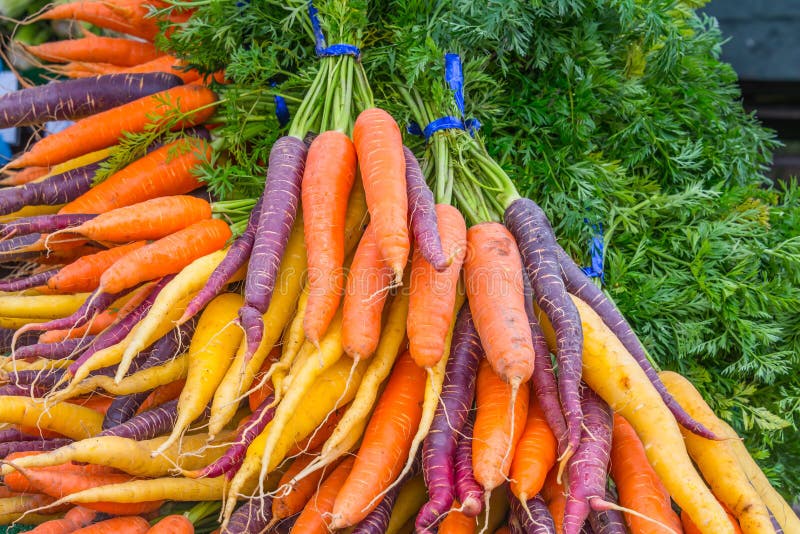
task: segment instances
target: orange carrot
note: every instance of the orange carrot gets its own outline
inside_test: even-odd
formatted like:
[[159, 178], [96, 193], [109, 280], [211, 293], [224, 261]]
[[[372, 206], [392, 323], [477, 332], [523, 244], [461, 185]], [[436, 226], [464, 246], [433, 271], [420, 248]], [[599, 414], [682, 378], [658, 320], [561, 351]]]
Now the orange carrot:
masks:
[[532, 375], [534, 358], [531, 335], [525, 308], [521, 258], [514, 238], [504, 226], [498, 223], [488, 222], [471, 227], [467, 233], [469, 250], [465, 262], [466, 291], [474, 321], [488, 360], [497, 374], [513, 386], [527, 382]]
[[210, 146], [202, 140], [183, 138], [155, 150], [117, 172], [65, 206], [58, 212], [62, 214], [83, 213], [97, 214], [161, 197], [173, 195], [182, 195], [198, 188], [201, 184], [192, 171], [196, 167], [210, 155]]
[[[684, 534], [704, 534], [696, 525], [685, 511], [682, 509], [680, 516], [680, 521], [682, 525]], [[736, 534], [742, 534], [742, 530], [733, 514], [726, 508], [726, 513]], [[680, 530], [675, 531], [680, 533]]]
[[62, 519], [51, 520], [41, 524], [29, 532], [32, 534], [69, 534], [91, 523], [99, 512], [80, 506], [76, 506], [68, 511]]
[[435, 207], [438, 223], [438, 228], [444, 254], [453, 261], [445, 271], [439, 272], [423, 257], [418, 247], [414, 247], [410, 285], [409, 308], [407, 327], [409, 342], [409, 350], [416, 363], [423, 367], [433, 367], [443, 357], [446, 336], [452, 322], [459, 278], [462, 265], [466, 252], [466, 225], [463, 217], [457, 209], [448, 205], [440, 204]]
[[[106, 466], [87, 464], [81, 465], [70, 462], [68, 463], [52, 466], [27, 469], [28, 471], [47, 472], [57, 476], [61, 473], [75, 473], [84, 475], [90, 477], [96, 475], [103, 475], [117, 473], [117, 471]], [[4, 483], [10, 490], [20, 493], [24, 493], [39, 492], [40, 490], [19, 472], [16, 471], [4, 476]], [[38, 451], [27, 451], [9, 454], [4, 461], [13, 461], [19, 458], [33, 455], [42, 454]]]
[[557, 452], [557, 441], [552, 431], [548, 425], [542, 409], [538, 403], [534, 392], [531, 388], [527, 421], [520, 440], [517, 445], [510, 471], [511, 482], [510, 486], [512, 491], [523, 504], [541, 491], [548, 473], [555, 463]]
[[150, 527], [148, 521], [141, 517], [137, 516], [122, 516], [102, 521], [74, 531], [73, 534], [106, 534], [110, 533], [119, 534], [146, 534]]
[[163, 52], [159, 52], [153, 44], [136, 40], [123, 38], [103, 37], [88, 33], [84, 38], [47, 42], [37, 45], [23, 45], [24, 50], [45, 61], [60, 63], [76, 61], [81, 62], [93, 62], [108, 63], [114, 65], [132, 67], [151, 61], [163, 55]]
[[62, 66], [51, 66], [47, 68], [56, 73], [72, 78], [81, 78], [111, 74], [121, 74], [142, 73], [165, 72], [179, 77], [185, 84], [196, 82], [201, 79], [201, 75], [196, 69], [186, 70], [184, 62], [171, 55], [164, 55], [155, 59], [133, 66], [119, 66], [109, 63], [93, 63], [77, 61], [68, 63]]
[[[266, 380], [263, 384], [248, 396], [248, 404], [251, 411], [255, 411], [268, 396], [273, 393], [274, 389], [272, 380]], [[255, 377], [254, 383], [261, 383], [264, 375], [268, 372], [273, 363], [279, 359], [281, 354], [281, 347], [277, 345], [271, 349], [271, 350]]]
[[0, 180], [0, 185], [5, 186], [23, 185], [31, 182], [46, 175], [49, 171], [49, 167], [29, 167], [19, 171], [14, 174]]
[[363, 235], [355, 253], [347, 279], [347, 286], [343, 305], [342, 342], [345, 352], [356, 360], [370, 357], [377, 347], [380, 338], [382, 313], [394, 273], [382, 263], [372, 224], [369, 224]]
[[353, 128], [353, 140], [355, 145], [365, 191], [368, 209], [382, 257], [387, 266], [393, 270], [396, 284], [400, 282], [407, 262], [410, 249], [410, 242], [407, 219], [408, 205], [405, 172], [405, 158], [400, 130], [394, 119], [384, 110], [377, 108], [371, 108], [360, 113]]
[[218, 219], [211, 219], [195, 223], [166, 237], [137, 249], [116, 262], [104, 272], [100, 279], [100, 287], [103, 292], [116, 293], [145, 281], [151, 280], [178, 272], [196, 259], [221, 249], [232, 235], [227, 223]]
[[82, 257], [100, 252], [106, 249], [93, 244], [88, 244], [64, 250], [52, 251], [48, 251], [43, 255], [33, 260], [40, 265], [63, 265], [68, 264]]
[[149, 534], [194, 534], [195, 530], [193, 523], [184, 515], [174, 514], [165, 517], [153, 526], [146, 532]]
[[166, 72], [178, 76], [187, 84], [201, 79], [201, 75], [196, 69], [185, 70], [185, 62], [173, 56], [166, 55], [130, 68], [124, 69], [120, 72], [129, 73]]
[[342, 461], [330, 475], [322, 483], [319, 488], [309, 500], [298, 517], [291, 531], [292, 534], [327, 534], [329, 530], [330, 517], [337, 495], [351, 471], [355, 459], [351, 456]]
[[344, 288], [344, 227], [349, 195], [354, 182], [356, 169], [356, 153], [353, 144], [347, 136], [338, 131], [326, 131], [316, 137], [309, 147], [301, 187], [304, 231], [308, 261], [308, 277], [309, 295], [303, 323], [305, 336], [316, 345], [325, 333], [338, 308]]
[[90, 255], [84, 256], [64, 267], [47, 281], [48, 288], [59, 291], [74, 293], [79, 292], [90, 292], [98, 287], [100, 278], [105, 271], [122, 258], [146, 245], [144, 240], [113, 248]]
[[65, 402], [90, 408], [98, 412], [105, 414], [113, 400], [112, 397], [104, 395], [91, 395], [93, 396], [82, 398], [79, 397], [68, 400]]
[[48, 166], [58, 164], [86, 153], [110, 147], [118, 142], [124, 132], [141, 132], [154, 116], [160, 117], [171, 112], [175, 107], [187, 115], [174, 125], [174, 129], [192, 126], [203, 122], [211, 116], [215, 107], [216, 95], [210, 90], [200, 85], [182, 85], [157, 93], [82, 119], [61, 132], [45, 137], [35, 144], [18, 158], [7, 164], [6, 168], [16, 168], [32, 166]]
[[[666, 526], [677, 532], [681, 532], [681, 521], [671, 507], [670, 497], [658, 476], [648, 461], [643, 444], [628, 421], [618, 414], [614, 414], [610, 470], [610, 474], [617, 487], [620, 506], [633, 510]], [[665, 529], [655, 523], [625, 512], [624, 516], [628, 525], [633, 532], [645, 534], [661, 534]]]
[[349, 404], [340, 407], [333, 411], [321, 425], [305, 439], [295, 444], [288, 452], [287, 456], [294, 456], [305, 451], [314, 450], [320, 447], [331, 435], [333, 431], [343, 417], [347, 410]]
[[[272, 523], [293, 515], [300, 512], [307, 504], [325, 475], [326, 469], [319, 469], [291, 485], [292, 479], [313, 461], [318, 456], [314, 454], [303, 454], [295, 459], [280, 479], [276, 496], [272, 500]], [[327, 468], [327, 475], [331, 473], [335, 466]]]
[[135, 2], [118, 0], [114, 2], [77, 0], [69, 3], [55, 5], [48, 10], [33, 18], [31, 22], [42, 20], [65, 20], [74, 19], [89, 23], [98, 27], [138, 37], [152, 41], [159, 31], [156, 19], [148, 17], [149, 11], [148, 5], [154, 2]]
[[506, 383], [492, 368], [487, 360], [483, 358], [479, 367], [476, 386], [476, 405], [477, 409], [472, 441], [473, 469], [475, 479], [484, 489], [486, 494], [499, 486], [507, 479], [517, 444], [523, 433], [528, 410], [529, 392], [528, 382], [522, 384], [514, 402], [512, 419], [509, 405], [512, 386]]
[[509, 526], [508, 525], [504, 525], [494, 531], [494, 534], [511, 534], [511, 531]]
[[453, 506], [440, 525], [438, 530], [439, 534], [473, 534], [476, 530], [477, 522], [475, 517], [469, 517], [459, 510], [460, 505], [458, 502], [454, 502]]
[[158, 387], [154, 389], [137, 410], [136, 414], [152, 409], [165, 403], [178, 398], [185, 385], [185, 379], [180, 379]]
[[380, 502], [376, 497], [392, 484], [403, 469], [410, 451], [411, 444], [422, 416], [422, 405], [425, 392], [426, 372], [415, 364], [409, 353], [405, 352], [397, 360], [384, 390], [369, 421], [351, 473], [336, 498], [331, 525], [333, 529], [344, 528], [354, 525], [366, 517]]
[[541, 494], [549, 509], [555, 525], [555, 530], [557, 534], [563, 534], [563, 527], [566, 502], [566, 494], [563, 485], [558, 483], [558, 468], [554, 467], [550, 472], [547, 477], [543, 488]]
[[100, 313], [88, 322], [82, 326], [70, 329], [64, 329], [52, 330], [42, 333], [38, 339], [38, 343], [54, 343], [68, 339], [73, 339], [90, 335], [96, 335], [114, 322], [118, 318], [119, 310], [115, 308], [109, 308]]

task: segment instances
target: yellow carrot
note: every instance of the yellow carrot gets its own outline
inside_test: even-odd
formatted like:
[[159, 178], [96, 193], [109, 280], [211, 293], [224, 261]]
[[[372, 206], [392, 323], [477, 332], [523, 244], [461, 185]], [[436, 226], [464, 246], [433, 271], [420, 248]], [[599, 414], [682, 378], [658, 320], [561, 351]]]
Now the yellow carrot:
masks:
[[47, 405], [39, 400], [18, 396], [0, 396], [0, 422], [12, 423], [52, 431], [74, 439], [82, 439], [95, 435], [101, 431], [103, 415], [95, 410], [72, 404], [62, 403]]
[[43, 319], [53, 319], [66, 317], [77, 311], [88, 297], [90, 293], [79, 293], [63, 295], [40, 295], [28, 296], [0, 295], [0, 316], [11, 317]]

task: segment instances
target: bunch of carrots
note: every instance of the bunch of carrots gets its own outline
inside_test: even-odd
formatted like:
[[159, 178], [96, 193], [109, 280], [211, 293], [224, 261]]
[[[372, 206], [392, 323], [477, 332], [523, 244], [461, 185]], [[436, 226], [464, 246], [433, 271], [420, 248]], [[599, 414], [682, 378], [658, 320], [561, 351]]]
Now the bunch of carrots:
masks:
[[[193, 169], [211, 157], [218, 92], [151, 44], [160, 27], [148, 14], [160, 1], [60, 3], [39, 18], [73, 18], [140, 39], [95, 36], [28, 48], [45, 61], [68, 62], [60, 72], [73, 78], [0, 97], [0, 127], [39, 124], [52, 118], [76, 120], [72, 127], [38, 141], [6, 166], [0, 197], [0, 261], [13, 273], [0, 281], [0, 476], [0, 524], [35, 523], [34, 532], [195, 532], [193, 514], [167, 513], [176, 501], [217, 505], [220, 532], [367, 533], [755, 533], [800, 532], [800, 520], [769, 483], [734, 431], [716, 416], [688, 380], [673, 372], [656, 372], [626, 319], [558, 244], [547, 217], [533, 201], [522, 197], [474, 133], [456, 126], [431, 134], [422, 166], [390, 114], [375, 105], [357, 50], [320, 55], [319, 69], [284, 135], [272, 147], [263, 193], [242, 226], [211, 200]], [[125, 134], [163, 131], [136, 159], [109, 167]], [[418, 87], [402, 92], [415, 119], [425, 125], [453, 111], [420, 104], [430, 88]], [[85, 51], [100, 46], [110, 51], [99, 60]], [[459, 71], [458, 58], [448, 54], [449, 71]]]

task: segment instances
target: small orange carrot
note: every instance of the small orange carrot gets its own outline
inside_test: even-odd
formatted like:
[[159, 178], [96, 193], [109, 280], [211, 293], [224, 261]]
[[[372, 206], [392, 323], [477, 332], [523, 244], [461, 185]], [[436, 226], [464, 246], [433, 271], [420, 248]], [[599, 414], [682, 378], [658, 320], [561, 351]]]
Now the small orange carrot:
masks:
[[548, 473], [555, 464], [557, 453], [557, 441], [545, 418], [543, 410], [537, 401], [532, 387], [531, 389], [527, 420], [521, 438], [517, 445], [510, 471], [511, 482], [510, 486], [513, 493], [523, 503], [540, 492], [543, 486]]
[[202, 140], [183, 138], [155, 150], [117, 172], [65, 206], [58, 212], [62, 214], [79, 213], [98, 214], [160, 197], [175, 195], [183, 195], [201, 186], [192, 170], [210, 155], [211, 147]]
[[405, 173], [405, 160], [401, 133], [396, 121], [384, 110], [377, 108], [371, 108], [360, 113], [353, 127], [353, 141], [355, 145], [365, 191], [368, 209], [383, 261], [394, 273], [394, 281], [400, 283], [410, 250], [410, 240], [408, 228], [408, 204]]
[[73, 534], [107, 534], [111, 533], [118, 534], [146, 534], [150, 527], [148, 521], [141, 517], [137, 516], [123, 516], [116, 517], [87, 526], [74, 531]]
[[77, 506], [67, 511], [63, 518], [48, 521], [39, 525], [28, 533], [32, 534], [69, 534], [91, 523], [99, 512], [81, 506]]
[[167, 55], [160, 57], [139, 65], [124, 69], [120, 72], [128, 73], [166, 72], [177, 76], [181, 78], [185, 84], [197, 81], [201, 78], [201, 74], [195, 69], [185, 70], [185, 62], [173, 56]]
[[50, 168], [46, 167], [27, 167], [14, 174], [0, 180], [0, 185], [5, 186], [10, 186], [23, 185], [31, 182], [48, 174]]
[[434, 367], [444, 355], [445, 341], [449, 328], [452, 323], [459, 278], [466, 251], [467, 232], [464, 218], [456, 208], [442, 203], [435, 207], [438, 223], [438, 228], [443, 250], [446, 256], [452, 259], [452, 263], [442, 272], [437, 271], [422, 255], [418, 247], [414, 246], [409, 294], [409, 311], [407, 321], [407, 329], [409, 341], [409, 350], [416, 363], [423, 367]]
[[[704, 534], [696, 525], [685, 511], [682, 509], [680, 516], [680, 521], [682, 525], [684, 534]], [[726, 513], [736, 534], [742, 534], [742, 530], [733, 514], [726, 508]]]
[[453, 506], [440, 525], [438, 530], [439, 534], [474, 534], [477, 527], [477, 522], [475, 517], [469, 517], [459, 510], [460, 506], [459, 502], [454, 502]]
[[365, 231], [355, 253], [347, 279], [347, 286], [343, 305], [342, 342], [345, 352], [356, 360], [370, 357], [377, 347], [380, 338], [382, 314], [384, 306], [392, 281], [393, 272], [382, 263], [372, 224], [370, 224]]
[[513, 397], [511, 393], [512, 386], [505, 382], [492, 368], [487, 359], [480, 361], [476, 386], [476, 405], [477, 409], [472, 441], [473, 469], [475, 479], [484, 489], [486, 494], [499, 486], [507, 479], [517, 444], [523, 433], [527, 416], [529, 397], [528, 382], [522, 384], [513, 405], [513, 419], [509, 403]]
[[146, 534], [194, 534], [195, 530], [193, 523], [184, 515], [176, 514], [166, 516], [148, 530]]
[[97, 62], [126, 67], [133, 67], [154, 60], [164, 54], [158, 51], [153, 44], [132, 39], [97, 36], [88, 32], [84, 38], [47, 42], [37, 45], [23, 45], [24, 50], [45, 61], [60, 63], [71, 62]]
[[129, 2], [118, 0], [114, 2], [77, 0], [76, 1], [55, 5], [29, 21], [32, 22], [43, 20], [78, 20], [89, 23], [98, 27], [153, 41], [159, 30], [156, 19], [148, 17], [149, 12], [148, 5], [153, 2]]
[[32, 166], [48, 166], [58, 164], [86, 153], [110, 147], [118, 142], [124, 132], [141, 132], [147, 124], [152, 123], [152, 116], [162, 116], [171, 112], [175, 107], [187, 116], [175, 124], [174, 130], [202, 123], [213, 114], [217, 97], [211, 90], [200, 85], [181, 85], [84, 118], [62, 131], [43, 138], [20, 156], [6, 165], [7, 168], [18, 168]]
[[145, 281], [151, 280], [179, 272], [194, 260], [223, 248], [226, 242], [232, 235], [227, 223], [218, 219], [211, 219], [195, 223], [166, 237], [133, 251], [116, 262], [104, 272], [100, 279], [100, 287], [103, 292], [116, 293]]
[[291, 531], [292, 534], [325, 534], [329, 533], [330, 516], [335, 500], [352, 469], [355, 459], [351, 456], [342, 461], [322, 483], [319, 488], [309, 500], [298, 517]]
[[354, 525], [366, 517], [380, 502], [376, 497], [392, 484], [403, 469], [410, 451], [411, 444], [422, 416], [422, 405], [425, 392], [426, 372], [415, 364], [409, 353], [405, 352], [397, 360], [384, 390], [369, 421], [351, 473], [336, 498], [330, 528], [339, 529]]
[[[248, 396], [248, 404], [251, 411], [255, 411], [268, 396], [273, 393], [274, 389], [272, 380], [266, 380], [263, 384]], [[273, 364], [280, 358], [281, 352], [281, 347], [277, 345], [271, 349], [271, 350], [255, 377], [254, 383], [261, 383], [263, 378]]]
[[303, 323], [305, 335], [312, 343], [317, 344], [325, 333], [338, 308], [345, 285], [343, 266], [345, 253], [344, 232], [348, 198], [355, 179], [356, 167], [356, 152], [352, 142], [345, 134], [335, 131], [326, 131], [317, 136], [309, 147], [301, 187], [304, 231], [308, 260], [308, 277], [309, 295]]
[[558, 484], [558, 467], [553, 467], [547, 477], [541, 494], [549, 509], [555, 525], [555, 530], [557, 534], [563, 534], [564, 530], [563, 528], [566, 502], [566, 493], [562, 484]]
[[137, 410], [136, 414], [152, 409], [165, 403], [178, 398], [185, 385], [185, 379], [181, 379], [165, 384], [154, 389]]
[[[316, 470], [306, 477], [292, 483], [293, 478], [312, 462], [317, 456], [313, 454], [303, 454], [295, 459], [280, 479], [276, 496], [272, 500], [272, 516], [271, 523], [275, 523], [280, 520], [293, 515], [302, 511], [313, 495], [326, 473], [326, 469]], [[335, 466], [327, 468], [327, 474], [331, 473]]]
[[47, 287], [53, 290], [73, 293], [80, 292], [90, 292], [98, 287], [100, 278], [105, 271], [122, 258], [146, 245], [144, 240], [113, 248], [90, 255], [84, 256], [64, 267], [47, 281]]

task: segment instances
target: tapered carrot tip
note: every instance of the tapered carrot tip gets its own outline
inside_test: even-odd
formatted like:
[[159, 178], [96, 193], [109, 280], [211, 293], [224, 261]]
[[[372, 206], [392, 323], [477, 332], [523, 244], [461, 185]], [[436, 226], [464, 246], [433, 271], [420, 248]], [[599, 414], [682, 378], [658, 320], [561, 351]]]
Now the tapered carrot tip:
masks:
[[461, 506], [461, 513], [468, 517], [477, 517], [481, 512], [483, 508], [483, 503], [478, 499], [474, 497], [469, 497], [464, 500]]

